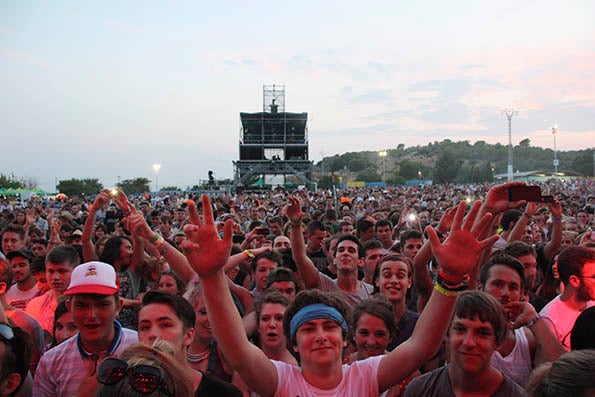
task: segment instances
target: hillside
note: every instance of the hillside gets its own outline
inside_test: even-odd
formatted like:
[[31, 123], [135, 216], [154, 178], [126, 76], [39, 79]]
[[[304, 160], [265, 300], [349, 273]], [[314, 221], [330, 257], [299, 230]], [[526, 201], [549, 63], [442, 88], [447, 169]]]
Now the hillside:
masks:
[[[405, 147], [402, 143], [392, 149], [387, 149], [386, 158], [379, 157], [378, 152], [351, 152], [324, 158], [315, 165], [315, 171], [322, 186], [334, 175], [348, 180], [378, 181], [383, 179], [383, 172], [387, 181], [391, 183], [401, 183], [406, 180], [415, 179], [433, 179], [437, 182], [479, 182], [492, 180], [492, 174], [507, 173], [508, 146], [498, 144], [492, 145], [480, 140], [472, 144], [468, 141], [454, 142], [448, 139], [440, 142], [436, 141], [425, 146]], [[513, 159], [514, 171], [553, 170], [554, 153], [552, 149], [532, 147], [526, 138], [513, 148]], [[593, 148], [576, 151], [558, 151], [559, 172], [576, 172], [586, 176], [593, 176], [593, 165], [594, 157]]]

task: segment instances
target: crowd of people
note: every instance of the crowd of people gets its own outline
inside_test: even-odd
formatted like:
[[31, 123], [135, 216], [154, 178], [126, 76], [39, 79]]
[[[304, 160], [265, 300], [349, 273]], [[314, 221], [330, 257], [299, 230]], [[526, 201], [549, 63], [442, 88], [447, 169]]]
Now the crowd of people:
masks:
[[130, 196], [119, 190], [104, 190], [92, 197], [8, 198], [0, 199], [0, 396], [400, 396], [588, 396], [595, 391], [595, 180], [587, 179], [539, 183], [543, 193], [553, 197], [546, 202], [509, 201], [508, 189], [525, 183], [466, 185], [432, 185], [401, 187], [251, 192], [202, 196], [192, 192]]

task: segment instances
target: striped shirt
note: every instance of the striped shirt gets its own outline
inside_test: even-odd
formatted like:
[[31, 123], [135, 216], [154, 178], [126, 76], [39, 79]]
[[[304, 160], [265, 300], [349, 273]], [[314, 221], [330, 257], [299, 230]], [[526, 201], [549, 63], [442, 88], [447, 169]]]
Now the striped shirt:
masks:
[[[98, 357], [85, 352], [77, 334], [44, 354], [41, 358], [35, 375], [33, 391], [33, 396], [74, 396], [82, 383], [97, 366]], [[116, 335], [107, 352], [107, 356], [118, 355], [130, 345], [139, 341], [137, 332], [124, 328], [116, 321], [115, 323]]]

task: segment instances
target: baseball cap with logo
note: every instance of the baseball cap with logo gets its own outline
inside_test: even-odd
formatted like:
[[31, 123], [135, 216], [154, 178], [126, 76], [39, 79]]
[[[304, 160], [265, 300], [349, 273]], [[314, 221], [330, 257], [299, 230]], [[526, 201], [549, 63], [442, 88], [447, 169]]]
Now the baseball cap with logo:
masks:
[[110, 265], [106, 263], [95, 261], [91, 261], [75, 267], [71, 275], [71, 279], [70, 284], [63, 295], [86, 294], [113, 295], [119, 291], [116, 274], [114, 268]]

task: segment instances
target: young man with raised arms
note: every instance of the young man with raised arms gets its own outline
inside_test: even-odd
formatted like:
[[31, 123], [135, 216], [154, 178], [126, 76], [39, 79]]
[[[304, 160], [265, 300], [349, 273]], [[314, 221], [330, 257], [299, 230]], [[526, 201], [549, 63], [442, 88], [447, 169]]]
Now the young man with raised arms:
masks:
[[434, 291], [410, 339], [388, 354], [356, 362], [346, 367], [342, 367], [342, 351], [347, 342], [347, 326], [344, 316], [345, 306], [328, 295], [310, 291], [301, 292], [288, 309], [284, 321], [284, 328], [293, 348], [301, 356], [301, 368], [268, 359], [262, 351], [248, 341], [239, 315], [234, 308], [223, 269], [229, 255], [232, 242], [232, 223], [227, 221], [222, 239], [217, 232], [209, 199], [203, 195], [204, 221], [200, 219], [193, 204], [189, 205], [192, 223], [184, 228], [189, 239], [185, 243], [185, 250], [190, 263], [200, 276], [211, 324], [224, 355], [252, 391], [262, 396], [330, 395], [376, 396], [399, 382], [429, 359], [437, 350], [450, 320], [458, 291], [464, 288], [463, 280], [483, 250], [491, 245], [497, 236], [479, 242], [476, 237], [491, 220], [491, 215], [487, 214], [473, 226], [479, 207], [477, 202], [464, 221], [465, 204], [459, 206], [449, 237], [442, 245], [432, 227], [428, 229], [433, 252], [442, 269]]

